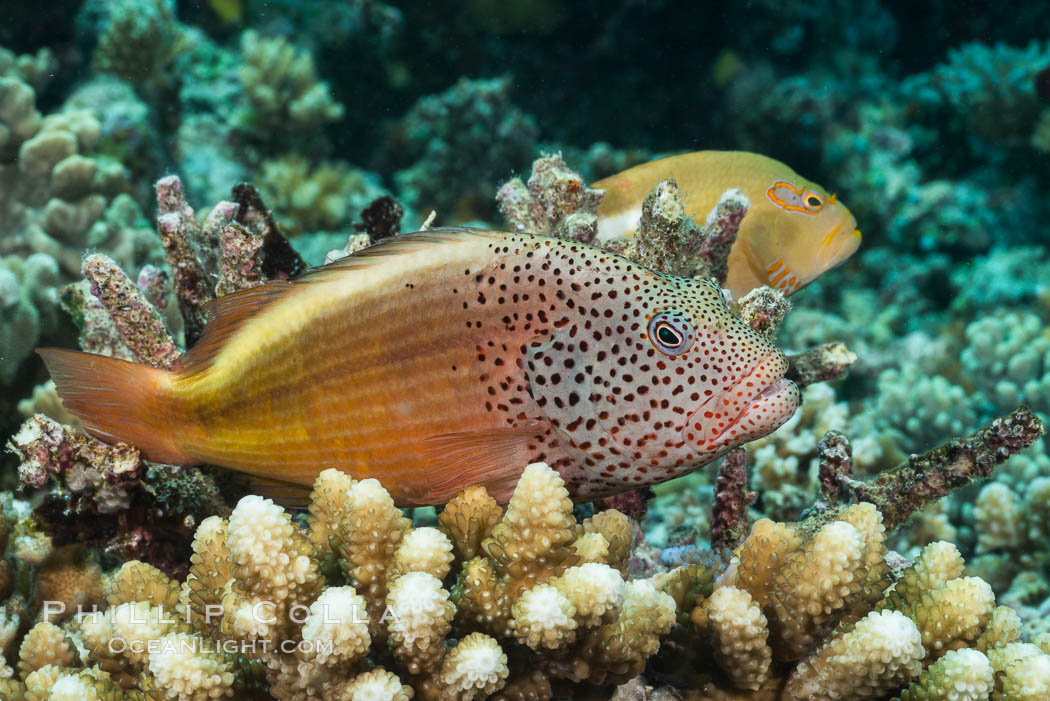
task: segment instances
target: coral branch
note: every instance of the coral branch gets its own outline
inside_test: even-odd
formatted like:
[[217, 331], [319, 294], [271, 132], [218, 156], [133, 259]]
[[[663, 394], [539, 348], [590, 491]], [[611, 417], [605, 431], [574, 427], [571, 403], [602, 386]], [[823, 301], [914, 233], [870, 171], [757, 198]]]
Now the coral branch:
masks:
[[216, 295], [221, 296], [260, 285], [263, 281], [263, 273], [259, 258], [264, 245], [264, 239], [254, 234], [243, 226], [234, 223], [220, 228], [220, 277], [216, 287]]
[[910, 457], [906, 463], [883, 473], [873, 482], [848, 481], [848, 487], [857, 500], [872, 502], [882, 512], [887, 530], [891, 530], [901, 524], [913, 513], [929, 503], [946, 495], [955, 489], [992, 474], [995, 467], [1032, 444], [1045, 430], [1039, 418], [1023, 405], [1011, 414], [999, 418], [967, 438], [953, 440], [922, 455]]
[[233, 188], [233, 195], [237, 208], [234, 220], [262, 239], [260, 260], [262, 267], [262, 272], [266, 279], [286, 279], [305, 271], [307, 267], [306, 263], [290, 244], [279, 228], [270, 209], [266, 207], [255, 187], [246, 183], [240, 183]]
[[355, 231], [366, 234], [373, 242], [396, 235], [400, 231], [402, 219], [405, 212], [403, 206], [393, 198], [388, 195], [384, 195], [375, 199], [361, 211], [360, 222], [354, 223], [353, 227]]
[[830, 502], [836, 502], [840, 500], [844, 488], [852, 473], [852, 449], [848, 436], [838, 431], [831, 430], [826, 433], [818, 445], [819, 464], [818, 477], [821, 487], [821, 498]]
[[193, 212], [186, 202], [181, 182], [177, 176], [169, 176], [157, 181], [156, 188], [159, 211], [157, 223], [168, 263], [173, 272], [175, 292], [185, 325], [186, 342], [190, 345], [198, 338], [204, 326], [205, 318], [202, 308], [213, 296], [210, 291], [206, 271], [196, 255], [191, 242], [200, 231]]
[[167, 330], [159, 313], [113, 259], [103, 254], [92, 254], [85, 257], [82, 268], [85, 277], [91, 284], [91, 292], [103, 304], [119, 334], [138, 362], [157, 368], [169, 368], [182, 352]]
[[719, 471], [713, 508], [714, 512], [710, 533], [712, 548], [716, 551], [723, 548], [734, 548], [750, 529], [746, 513], [748, 505], [755, 499], [755, 493], [748, 491], [746, 466], [747, 460], [747, 453], [744, 449], [738, 448], [731, 451], [723, 458]]
[[698, 226], [691, 215], [686, 212], [677, 183], [673, 180], [666, 180], [659, 183], [644, 200], [636, 237], [638, 250], [625, 254], [654, 269], [672, 274], [715, 280], [720, 286], [725, 283], [728, 266], [728, 256], [742, 221], [749, 208], [749, 200], [739, 190], [731, 189], [722, 194], [716, 206], [709, 214], [703, 227]]
[[666, 273], [685, 276], [690, 276], [696, 267], [688, 255], [700, 236], [700, 229], [686, 213], [677, 183], [673, 179], [660, 182], [645, 198], [636, 234], [637, 254], [632, 257], [648, 267]]
[[749, 209], [750, 203], [747, 197], [738, 189], [731, 189], [723, 193], [714, 209], [709, 213], [704, 225], [701, 229], [701, 237], [697, 256], [703, 264], [694, 274], [696, 276], [715, 279], [720, 285], [724, 285], [728, 274], [728, 259], [731, 247], [735, 241], [742, 221]]
[[587, 188], [583, 177], [565, 165], [560, 152], [534, 160], [527, 186], [517, 177], [503, 185], [496, 196], [500, 210], [512, 231], [548, 235], [565, 239], [590, 243], [596, 238], [598, 230], [596, 212], [604, 196], [604, 191]]
[[791, 303], [782, 292], [767, 286], [763, 286], [755, 289], [740, 298], [737, 303], [738, 315], [756, 331], [771, 340], [775, 338], [777, 329], [780, 323], [791, 309]]
[[785, 376], [795, 382], [800, 388], [819, 382], [833, 381], [845, 377], [849, 368], [857, 359], [857, 355], [851, 351], [841, 342], [833, 342], [811, 349], [799, 354], [788, 356], [789, 367]]

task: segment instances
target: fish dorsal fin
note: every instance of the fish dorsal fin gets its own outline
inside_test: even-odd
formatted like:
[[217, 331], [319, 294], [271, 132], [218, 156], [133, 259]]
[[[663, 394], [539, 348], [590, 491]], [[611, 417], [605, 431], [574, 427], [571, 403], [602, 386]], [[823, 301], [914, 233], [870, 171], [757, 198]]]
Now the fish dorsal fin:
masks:
[[209, 366], [228, 341], [241, 327], [246, 321], [254, 317], [271, 304], [282, 297], [292, 289], [293, 285], [290, 281], [274, 281], [256, 287], [222, 296], [208, 303], [203, 309], [206, 319], [206, 324], [197, 343], [175, 362], [172, 369], [176, 371], [201, 370]]
[[442, 227], [410, 234], [404, 234], [393, 236], [325, 265], [311, 268], [293, 282], [311, 283], [326, 280], [333, 274], [337, 275], [349, 270], [365, 268], [380, 264], [391, 257], [416, 253], [436, 244], [460, 242], [475, 239], [495, 239], [501, 236], [500, 232], [485, 229], [466, 227]]
[[451, 433], [429, 437], [423, 441], [427, 461], [431, 466], [427, 472], [430, 478], [429, 491], [417, 501], [422, 504], [445, 503], [462, 490], [473, 485], [484, 485], [492, 497], [502, 503], [507, 502], [525, 466], [529, 443], [534, 443], [548, 428], [538, 421], [523, 426]]
[[487, 230], [462, 227], [451, 227], [392, 237], [326, 265], [312, 268], [293, 280], [272, 281], [255, 287], [219, 297], [203, 307], [206, 323], [199, 341], [173, 365], [175, 371], [200, 371], [210, 366], [229, 339], [249, 320], [258, 315], [267, 307], [304, 285], [322, 282], [352, 270], [372, 267], [391, 257], [417, 252], [430, 245], [467, 240], [471, 238], [496, 238], [500, 233]]

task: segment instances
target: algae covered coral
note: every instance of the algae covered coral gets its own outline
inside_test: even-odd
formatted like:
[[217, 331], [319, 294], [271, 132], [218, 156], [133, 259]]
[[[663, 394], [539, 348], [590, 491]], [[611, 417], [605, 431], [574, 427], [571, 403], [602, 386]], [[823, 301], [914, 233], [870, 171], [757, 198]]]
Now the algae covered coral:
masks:
[[[1050, 94], [1047, 7], [1042, 3], [758, 2], [710, 11], [689, 3], [316, 2], [73, 0], [4, 8], [0, 38], [0, 434], [11, 445], [0, 460], [5, 554], [0, 571], [3, 698], [790, 698], [1011, 699], [1048, 697], [1050, 456], [1037, 428], [1050, 410], [1050, 262], [1045, 191]], [[212, 465], [161, 465], [135, 447], [100, 442], [62, 405], [34, 348], [79, 348], [167, 371], [198, 343], [218, 297], [297, 276], [307, 268], [426, 226], [469, 224], [602, 246], [652, 268], [726, 283], [726, 251], [788, 187], [717, 180], [702, 199], [684, 173], [666, 172], [637, 195], [641, 235], [606, 243], [598, 236], [604, 194], [594, 183], [639, 164], [699, 149], [747, 150], [767, 156], [819, 183], [854, 216], [865, 242], [849, 260], [787, 297], [766, 288], [725, 300], [728, 311], [785, 352], [786, 378], [802, 387], [803, 405], [781, 428], [682, 478], [586, 503], [569, 504], [554, 474], [521, 458], [498, 463], [512, 475], [491, 489], [448, 487], [437, 510], [394, 508], [400, 483], [322, 474], [311, 495], [273, 483], [247, 483]], [[780, 262], [748, 259], [755, 275], [822, 262], [824, 232], [795, 240]], [[608, 392], [628, 393], [640, 374], [615, 365]], [[100, 608], [96, 619], [76, 619], [76, 605]], [[45, 616], [46, 603], [62, 602], [67, 614]], [[264, 642], [286, 639], [294, 650], [264, 649]], [[262, 601], [280, 616], [252, 615]], [[311, 459], [309, 483], [326, 465]], [[410, 612], [384, 621], [386, 608]]]

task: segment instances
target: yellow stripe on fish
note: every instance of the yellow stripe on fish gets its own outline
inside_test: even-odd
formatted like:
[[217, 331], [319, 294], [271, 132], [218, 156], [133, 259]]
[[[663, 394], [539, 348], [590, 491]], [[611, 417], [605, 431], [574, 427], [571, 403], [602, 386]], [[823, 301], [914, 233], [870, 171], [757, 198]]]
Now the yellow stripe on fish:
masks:
[[[730, 253], [727, 286], [736, 298], [759, 286], [770, 285], [790, 294], [810, 283], [822, 273], [846, 260], [859, 246], [861, 237], [853, 215], [835, 196], [778, 161], [755, 153], [732, 151], [702, 151], [662, 159], [640, 165], [591, 185], [606, 192], [599, 211], [599, 239], [603, 241], [633, 235], [639, 222], [643, 198], [662, 180], [674, 177], [685, 197], [691, 215], [700, 225], [726, 189], [738, 188], [749, 198], [751, 206], [741, 225], [736, 242]], [[778, 271], [769, 269], [776, 261], [790, 271], [775, 283], [772, 278]]]
[[782, 377], [787, 367], [782, 352], [729, 312], [719, 289], [707, 282], [660, 274], [598, 248], [551, 238], [475, 230], [439, 230], [394, 238], [288, 282], [274, 282], [218, 299], [201, 339], [170, 373], [101, 356], [56, 349], [40, 350], [66, 405], [96, 437], [135, 444], [152, 460], [173, 463], [207, 462], [240, 470], [262, 479], [309, 485], [321, 470], [334, 466], [358, 478], [377, 477], [400, 504], [442, 503], [470, 484], [485, 484], [498, 499], [507, 499], [525, 464], [545, 460], [562, 474], [575, 499], [588, 499], [674, 478], [778, 427], [791, 416], [800, 401], [796, 386]]

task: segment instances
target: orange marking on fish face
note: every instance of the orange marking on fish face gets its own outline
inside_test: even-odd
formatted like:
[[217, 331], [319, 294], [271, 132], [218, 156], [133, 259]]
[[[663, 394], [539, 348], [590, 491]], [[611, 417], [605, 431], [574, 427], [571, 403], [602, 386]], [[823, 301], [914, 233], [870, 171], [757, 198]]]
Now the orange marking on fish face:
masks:
[[823, 196], [819, 193], [813, 190], [804, 191], [788, 181], [778, 181], [773, 183], [767, 191], [768, 198], [776, 205], [786, 210], [803, 213], [814, 217], [823, 210], [825, 203]]
[[842, 227], [842, 222], [841, 222], [830, 230], [825, 236], [821, 244], [821, 249], [826, 248], [831, 245], [832, 241], [834, 237]]
[[779, 269], [782, 264], [782, 259], [777, 259], [771, 264], [766, 268], [767, 273], [771, 275]]

